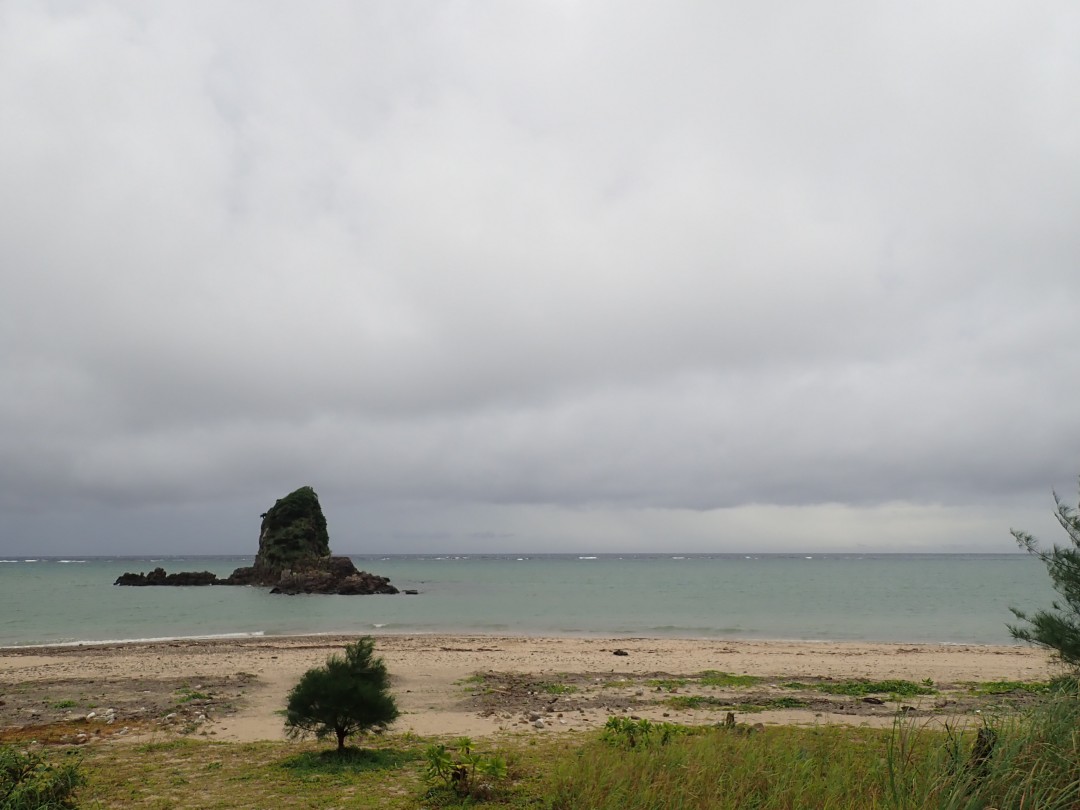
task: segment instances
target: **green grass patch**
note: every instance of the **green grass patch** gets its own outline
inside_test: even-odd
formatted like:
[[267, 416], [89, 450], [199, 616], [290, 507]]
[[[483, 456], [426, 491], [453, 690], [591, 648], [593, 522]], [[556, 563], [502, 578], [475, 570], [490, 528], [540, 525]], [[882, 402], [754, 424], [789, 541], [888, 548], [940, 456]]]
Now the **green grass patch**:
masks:
[[406, 763], [421, 760], [422, 752], [417, 748], [366, 748], [348, 747], [340, 753], [335, 749], [307, 750], [281, 760], [279, 766], [299, 774], [333, 774], [352, 773], [360, 771], [401, 768]]
[[731, 701], [723, 700], [712, 696], [690, 695], [673, 695], [664, 701], [666, 705], [679, 710], [687, 710], [703, 708], [731, 708]]
[[767, 699], [760, 704], [767, 709], [785, 709], [804, 708], [811, 705], [805, 701], [798, 698], [787, 697], [783, 697], [771, 698]]
[[1027, 682], [1003, 680], [1003, 681], [978, 682], [970, 684], [970, 692], [977, 695], [1001, 695], [1013, 693], [1025, 693], [1040, 694], [1049, 692], [1051, 688], [1050, 682]]
[[53, 703], [51, 708], [58, 709], [64, 709], [76, 707], [77, 703], [75, 700], [67, 699], [65, 700], [61, 700]]
[[686, 686], [691, 682], [686, 678], [666, 678], [664, 679], [649, 679], [646, 683], [650, 688], [659, 689], [670, 692]]
[[700, 673], [697, 677], [697, 682], [704, 686], [723, 687], [747, 687], [759, 683], [762, 679], [756, 676], [744, 675], [735, 675], [721, 671], [709, 670]]
[[343, 757], [324, 745], [285, 742], [221, 743], [186, 739], [135, 746], [106, 746], [81, 748], [88, 783], [79, 793], [81, 810], [103, 810], [116, 807], [194, 810], [231, 810], [235, 808], [295, 807], [327, 809], [346, 807], [382, 807], [394, 810], [417, 807], [423, 788], [421, 761], [423, 749], [421, 742], [395, 738], [363, 739], [364, 748], [347, 748]]
[[466, 687], [472, 687], [483, 686], [486, 682], [486, 678], [484, 674], [480, 673], [476, 673], [465, 678], [459, 680], [455, 682], [458, 685]]
[[805, 701], [797, 698], [789, 697], [764, 698], [756, 701], [734, 701], [713, 696], [693, 695], [673, 695], [665, 700], [666, 705], [682, 710], [701, 709], [733, 711], [747, 713], [753, 713], [771, 710], [801, 708], [810, 705]]
[[825, 693], [858, 697], [880, 694], [886, 694], [907, 697], [937, 694], [936, 690], [932, 687], [906, 680], [897, 679], [880, 681], [860, 680], [851, 680], [835, 682], [830, 681], [816, 684], [814, 688]]
[[541, 685], [541, 690], [546, 693], [550, 694], [559, 695], [572, 694], [578, 691], [577, 687], [573, 685], [556, 682], [548, 682]]
[[747, 687], [759, 683], [762, 679], [758, 677], [747, 675], [737, 675], [715, 670], [705, 670], [694, 676], [674, 678], [651, 679], [646, 682], [648, 686], [670, 692], [682, 688], [690, 686], [704, 686], [730, 688]]

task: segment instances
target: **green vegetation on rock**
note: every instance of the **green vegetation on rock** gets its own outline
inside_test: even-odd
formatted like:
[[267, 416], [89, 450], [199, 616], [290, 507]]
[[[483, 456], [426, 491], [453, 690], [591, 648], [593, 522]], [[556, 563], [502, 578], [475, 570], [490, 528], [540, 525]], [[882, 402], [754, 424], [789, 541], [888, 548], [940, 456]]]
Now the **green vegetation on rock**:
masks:
[[261, 571], [279, 573], [284, 570], [309, 567], [330, 556], [329, 538], [326, 521], [317, 495], [312, 487], [304, 486], [277, 501], [262, 517], [258, 552], [254, 567]]

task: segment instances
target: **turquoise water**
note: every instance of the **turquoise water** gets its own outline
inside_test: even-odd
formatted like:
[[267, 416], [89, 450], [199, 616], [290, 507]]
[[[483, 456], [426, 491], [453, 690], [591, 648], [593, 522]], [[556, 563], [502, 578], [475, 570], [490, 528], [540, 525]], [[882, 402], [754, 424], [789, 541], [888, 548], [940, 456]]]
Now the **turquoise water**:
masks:
[[546, 556], [352, 557], [359, 568], [390, 577], [396, 587], [419, 589], [418, 596], [282, 596], [246, 587], [158, 588], [116, 588], [111, 583], [124, 571], [148, 571], [159, 564], [169, 571], [209, 570], [224, 576], [238, 566], [251, 564], [251, 557], [138, 559], [14, 560], [0, 562], [0, 646], [247, 634], [480, 632], [490, 634], [656, 636], [727, 638], [890, 641], [996, 644], [1011, 643], [1009, 606], [1030, 609], [1048, 606], [1053, 595], [1044, 566], [1026, 555], [556, 555]]

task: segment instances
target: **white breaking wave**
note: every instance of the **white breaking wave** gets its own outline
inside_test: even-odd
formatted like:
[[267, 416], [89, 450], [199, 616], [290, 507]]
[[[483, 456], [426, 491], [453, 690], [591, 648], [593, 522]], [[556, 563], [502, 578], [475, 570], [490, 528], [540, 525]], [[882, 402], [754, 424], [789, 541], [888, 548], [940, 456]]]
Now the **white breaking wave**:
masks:
[[50, 643], [26, 645], [0, 646], [0, 650], [11, 649], [18, 649], [29, 646], [36, 647], [68, 647], [113, 644], [131, 644], [194, 640], [238, 639], [264, 637], [264, 631], [255, 631], [253, 632], [243, 632], [182, 636], [147, 637], [141, 638], [89, 640], [79, 641], [55, 642]]

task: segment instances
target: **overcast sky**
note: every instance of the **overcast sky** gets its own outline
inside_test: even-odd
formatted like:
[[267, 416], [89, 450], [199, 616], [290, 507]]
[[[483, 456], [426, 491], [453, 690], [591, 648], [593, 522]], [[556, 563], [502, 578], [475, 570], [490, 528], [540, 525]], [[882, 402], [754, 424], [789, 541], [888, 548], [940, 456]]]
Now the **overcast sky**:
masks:
[[1063, 2], [400, 2], [0, 2], [0, 554], [254, 553], [261, 511], [305, 483], [320, 493], [336, 552], [1014, 550], [1013, 525], [1055, 541], [1051, 489], [1076, 504], [1080, 452], [1080, 5]]

